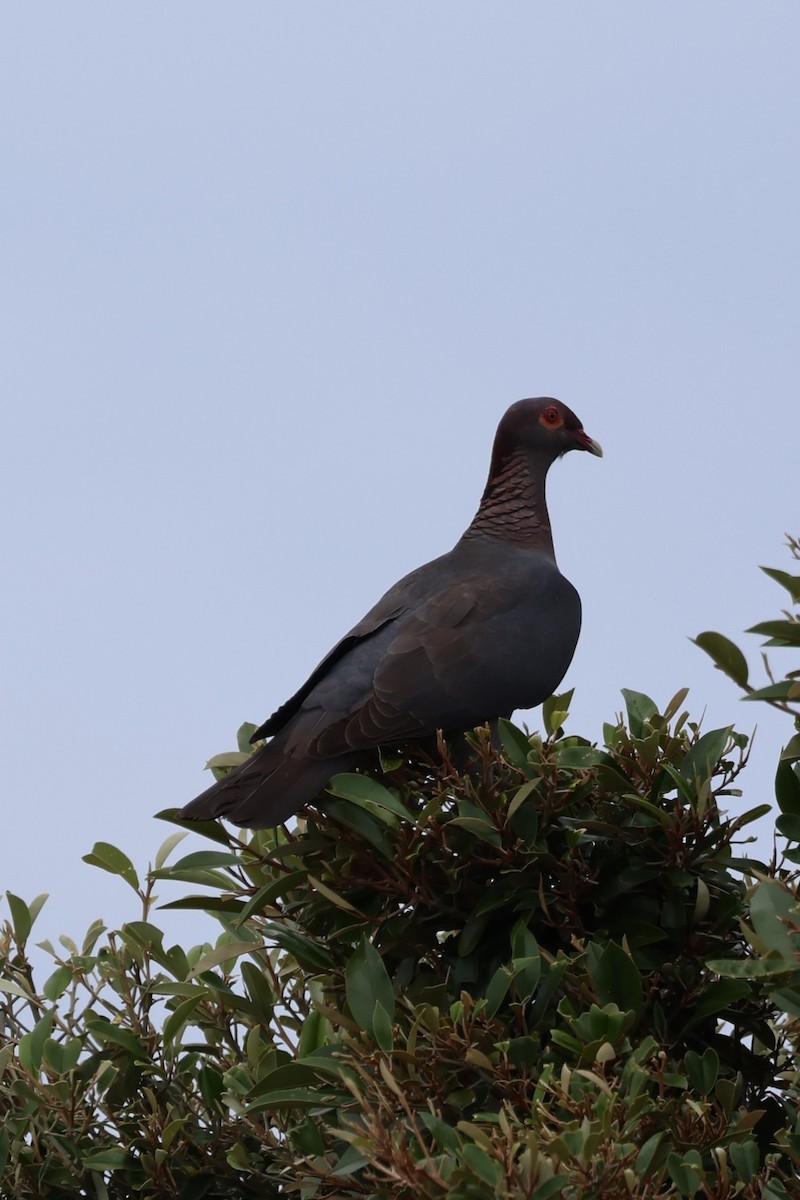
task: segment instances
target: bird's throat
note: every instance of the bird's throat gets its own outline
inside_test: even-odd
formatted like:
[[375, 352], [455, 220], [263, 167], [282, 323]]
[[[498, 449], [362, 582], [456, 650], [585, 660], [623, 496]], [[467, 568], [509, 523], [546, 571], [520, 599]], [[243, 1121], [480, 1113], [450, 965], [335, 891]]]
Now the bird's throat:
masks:
[[553, 554], [552, 536], [545, 495], [545, 479], [550, 460], [539, 462], [518, 446], [499, 463], [494, 463], [478, 511], [465, 536], [477, 534], [495, 536]]

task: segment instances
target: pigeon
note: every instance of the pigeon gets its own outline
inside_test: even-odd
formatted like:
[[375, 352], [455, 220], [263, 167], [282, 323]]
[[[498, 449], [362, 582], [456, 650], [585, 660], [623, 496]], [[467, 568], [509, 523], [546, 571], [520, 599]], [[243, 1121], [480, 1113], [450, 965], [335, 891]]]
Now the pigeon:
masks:
[[557, 568], [545, 496], [546, 473], [555, 459], [576, 448], [601, 457], [602, 447], [585, 432], [578, 417], [560, 401], [546, 397], [520, 400], [505, 412], [495, 436], [488, 479], [475, 517], [453, 549], [401, 578], [323, 659], [300, 689], [253, 734], [252, 741], [271, 739], [248, 759], [184, 807], [179, 814], [181, 819], [200, 820], [222, 817], [252, 829], [279, 825], [315, 799], [336, 773], [350, 770], [372, 749], [421, 742], [438, 734], [455, 735], [537, 705], [554, 693], [570, 665], [580, 632], [582, 603], [576, 590]]

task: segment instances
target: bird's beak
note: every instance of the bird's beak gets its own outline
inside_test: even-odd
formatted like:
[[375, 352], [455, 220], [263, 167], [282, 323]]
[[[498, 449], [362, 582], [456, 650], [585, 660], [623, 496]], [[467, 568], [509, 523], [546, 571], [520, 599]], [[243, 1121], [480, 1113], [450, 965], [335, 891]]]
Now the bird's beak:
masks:
[[603, 451], [601, 445], [597, 441], [593, 439], [582, 429], [576, 432], [576, 439], [581, 449], [585, 450], [599, 457], [603, 457]]

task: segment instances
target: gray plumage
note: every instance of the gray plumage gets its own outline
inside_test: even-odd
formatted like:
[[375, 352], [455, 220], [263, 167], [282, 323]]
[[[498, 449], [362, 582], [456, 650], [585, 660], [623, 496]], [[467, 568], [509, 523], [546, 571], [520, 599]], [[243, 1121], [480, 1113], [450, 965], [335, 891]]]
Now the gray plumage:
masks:
[[573, 413], [556, 399], [522, 399], [506, 412], [497, 430], [487, 484], [475, 519], [451, 551], [401, 578], [320, 663], [303, 686], [258, 729], [252, 739], [271, 738], [250, 760], [205, 791], [181, 811], [182, 818], [201, 819], [224, 816], [238, 824], [256, 828], [281, 823], [316, 796], [334, 773], [349, 769], [366, 750], [429, 738], [439, 730], [452, 734], [539, 704], [557, 689], [572, 659], [580, 630], [581, 608], [578, 593], [557, 569], [545, 498], [545, 476], [553, 460], [572, 448], [602, 454]]

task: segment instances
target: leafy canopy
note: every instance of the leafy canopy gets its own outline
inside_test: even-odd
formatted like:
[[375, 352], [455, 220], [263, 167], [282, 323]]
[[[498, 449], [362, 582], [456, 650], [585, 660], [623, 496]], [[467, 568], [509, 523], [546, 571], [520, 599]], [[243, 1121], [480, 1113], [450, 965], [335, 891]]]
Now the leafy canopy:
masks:
[[[176, 858], [183, 830], [170, 834], [142, 879], [123, 850], [99, 841], [86, 859], [130, 886], [141, 915], [112, 932], [96, 922], [81, 943], [42, 944], [54, 963], [48, 978], [38, 983], [27, 950], [43, 897], [29, 904], [11, 894], [0, 946], [0, 1005], [5, 1033], [0, 1055], [0, 1194], [18, 1197], [387, 1197], [468, 1200], [515, 1198], [781, 1197], [800, 1194], [797, 1051], [800, 1022], [800, 921], [796, 896], [800, 830], [800, 671], [754, 688], [743, 652], [721, 634], [705, 632], [695, 640], [749, 697], [779, 707], [795, 725], [776, 771], [777, 830], [788, 842], [781, 862], [761, 863], [749, 857], [747, 827], [770, 807], [765, 802], [734, 818], [725, 814], [747, 760], [748, 739], [731, 727], [703, 732], [684, 709], [685, 690], [662, 708], [642, 692], [624, 691], [625, 713], [604, 726], [604, 747], [566, 730], [571, 692], [543, 706], [543, 737], [502, 722], [499, 749], [484, 730], [474, 731], [470, 769], [458, 771], [447, 748], [383, 760], [383, 774], [340, 774], [296, 828], [235, 837], [214, 821], [198, 827], [208, 846]], [[167, 945], [158, 923], [157, 893], [175, 883], [190, 893], [164, 907], [203, 909], [218, 922], [216, 939], [190, 949]], [[754, 627], [770, 646], [798, 650], [800, 622], [794, 611]], [[800, 577], [769, 570], [798, 606]], [[252, 726], [240, 730], [241, 754]]]

